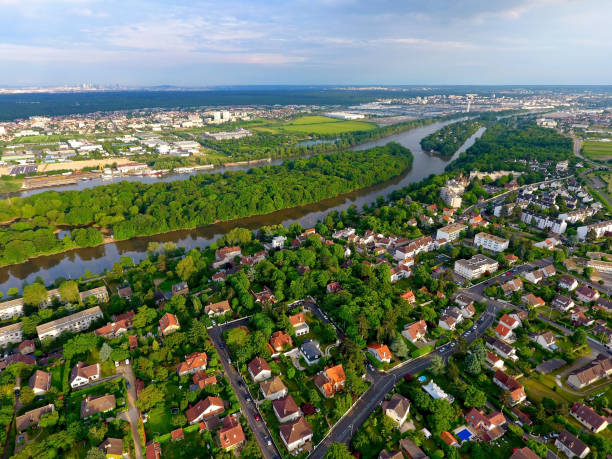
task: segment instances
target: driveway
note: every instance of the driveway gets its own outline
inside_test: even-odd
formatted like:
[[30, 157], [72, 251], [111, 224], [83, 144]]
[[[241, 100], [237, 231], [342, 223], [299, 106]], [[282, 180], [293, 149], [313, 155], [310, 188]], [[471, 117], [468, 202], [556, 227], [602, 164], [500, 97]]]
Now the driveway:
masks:
[[135, 403], [137, 399], [136, 386], [136, 379], [131, 365], [122, 364], [117, 368], [117, 372], [123, 376], [128, 384], [127, 392], [128, 410], [122, 413], [120, 417], [130, 423], [135, 452], [136, 459], [141, 459], [143, 458], [141, 441], [138, 430], [138, 422], [141, 416], [139, 411]]

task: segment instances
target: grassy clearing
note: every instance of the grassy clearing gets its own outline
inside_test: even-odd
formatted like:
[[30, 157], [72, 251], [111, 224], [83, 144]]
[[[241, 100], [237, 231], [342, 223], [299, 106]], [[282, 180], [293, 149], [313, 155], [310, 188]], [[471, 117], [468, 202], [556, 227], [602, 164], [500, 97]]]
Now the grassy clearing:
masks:
[[171, 415], [168, 409], [164, 407], [157, 407], [150, 410], [148, 420], [145, 424], [145, 429], [149, 430], [152, 435], [162, 435], [171, 431], [172, 430], [171, 421]]
[[582, 397], [570, 393], [559, 387], [556, 384], [554, 376], [550, 375], [538, 375], [534, 374], [527, 378], [521, 378], [520, 381], [523, 385], [528, 396], [532, 400], [540, 402], [545, 397], [552, 399], [558, 403], [565, 402], [570, 405]]
[[583, 148], [584, 155], [590, 158], [596, 160], [605, 160], [612, 159], [612, 142], [592, 141], [588, 140], [583, 143], [582, 149]]
[[0, 193], [7, 193], [19, 191], [21, 188], [23, 181], [22, 179], [14, 178], [2, 178], [0, 181]]
[[327, 135], [340, 134], [349, 132], [366, 131], [372, 130], [376, 128], [375, 124], [363, 121], [348, 121], [330, 118], [323, 116], [303, 116], [281, 124], [276, 123], [264, 124], [254, 129], [274, 133], [290, 133]]

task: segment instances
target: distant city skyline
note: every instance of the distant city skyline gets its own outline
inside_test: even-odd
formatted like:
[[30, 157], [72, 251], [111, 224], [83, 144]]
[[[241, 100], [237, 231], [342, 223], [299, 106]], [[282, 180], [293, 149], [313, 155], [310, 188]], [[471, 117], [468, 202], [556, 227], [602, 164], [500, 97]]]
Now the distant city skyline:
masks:
[[240, 0], [217, 2], [179, 0], [175, 2], [128, 0], [0, 0], [0, 58], [1, 62], [0, 87], [53, 86], [84, 84], [134, 86], [175, 85], [185, 87], [196, 86], [286, 84], [345, 85], [561, 84], [611, 84], [612, 31], [608, 25], [612, 4], [605, 0], [435, 0], [429, 1], [297, 0], [256, 2]]

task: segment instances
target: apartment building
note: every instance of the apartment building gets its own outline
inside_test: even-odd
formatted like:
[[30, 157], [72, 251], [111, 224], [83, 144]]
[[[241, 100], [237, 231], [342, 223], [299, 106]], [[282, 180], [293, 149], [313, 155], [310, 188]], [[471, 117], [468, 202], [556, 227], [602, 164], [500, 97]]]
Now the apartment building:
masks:
[[454, 269], [455, 273], [465, 278], [470, 280], [478, 278], [488, 272], [491, 273], [496, 272], [499, 266], [498, 262], [490, 258], [480, 254], [476, 254], [471, 258], [467, 260], [458, 260], [455, 262]]
[[577, 228], [577, 233], [578, 239], [582, 241], [585, 240], [589, 232], [593, 231], [596, 237], [596, 238], [600, 238], [607, 232], [612, 232], [612, 219], [607, 221], [599, 222], [594, 224], [583, 226]]
[[16, 344], [22, 342], [23, 338], [22, 323], [16, 323], [0, 328], [0, 347], [5, 347], [11, 343]]
[[105, 286], [92, 289], [80, 293], [80, 298], [83, 303], [87, 298], [92, 297], [92, 296], [96, 298], [99, 303], [103, 303], [108, 302], [109, 298], [108, 292]]
[[94, 321], [103, 318], [103, 314], [101, 310], [98, 306], [93, 307], [59, 319], [40, 325], [36, 327], [38, 337], [41, 341], [46, 338], [55, 338], [65, 331], [76, 332], [87, 330]]
[[0, 303], [0, 320], [8, 320], [16, 316], [21, 316], [24, 311], [24, 303], [22, 298], [18, 298], [12, 300]]
[[481, 232], [480, 232], [475, 237], [474, 241], [474, 245], [478, 247], [482, 247], [487, 250], [495, 252], [501, 252], [507, 249], [509, 244], [509, 240], [490, 234]]
[[436, 235], [436, 239], [445, 239], [450, 242], [458, 238], [461, 232], [467, 228], [467, 226], [463, 224], [459, 223], [454, 223], [438, 229]]

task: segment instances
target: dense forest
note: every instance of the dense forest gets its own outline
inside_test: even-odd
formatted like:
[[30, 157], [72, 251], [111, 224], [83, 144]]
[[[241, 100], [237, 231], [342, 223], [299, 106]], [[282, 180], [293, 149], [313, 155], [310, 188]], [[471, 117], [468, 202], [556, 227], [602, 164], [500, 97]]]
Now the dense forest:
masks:
[[458, 158], [445, 168], [449, 171], [461, 171], [468, 172], [472, 170], [488, 171], [501, 170], [512, 170], [524, 172], [532, 171], [529, 161], [536, 160], [541, 163], [548, 162], [555, 163], [572, 158], [572, 140], [551, 129], [538, 127], [532, 121], [518, 121], [509, 119], [489, 125], [485, 133], [467, 151], [460, 154]]
[[[102, 232], [112, 232], [116, 240], [211, 224], [215, 222], [273, 212], [281, 209], [315, 202], [387, 180], [410, 167], [413, 157], [409, 150], [395, 143], [390, 143], [385, 146], [357, 152], [350, 151], [331, 155], [318, 155], [311, 158], [288, 161], [278, 166], [268, 166], [247, 171], [195, 175], [188, 180], [151, 184], [125, 182], [79, 191], [56, 192], [50, 191], [26, 198], [13, 198], [0, 202], [0, 221], [7, 222], [0, 230], [0, 264], [17, 263], [36, 255], [56, 252], [77, 246], [95, 245], [102, 242]], [[60, 240], [56, 235], [60, 228], [71, 230], [71, 235]]]
[[463, 143], [479, 129], [480, 125], [477, 121], [467, 120], [468, 121], [459, 122], [448, 125], [433, 133], [423, 138], [420, 143], [423, 150], [427, 151], [436, 152], [443, 157], [451, 157]]

